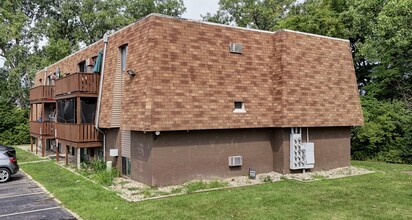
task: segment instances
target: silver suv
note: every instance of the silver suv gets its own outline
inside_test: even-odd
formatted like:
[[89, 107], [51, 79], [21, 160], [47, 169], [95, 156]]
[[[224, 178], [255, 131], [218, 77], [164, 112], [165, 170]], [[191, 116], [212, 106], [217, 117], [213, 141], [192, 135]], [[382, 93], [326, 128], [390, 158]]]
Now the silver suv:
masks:
[[11, 175], [12, 175], [18, 172], [19, 168], [18, 163], [17, 165], [16, 153], [15, 148], [11, 147], [0, 145], [0, 183], [6, 182], [10, 179]]

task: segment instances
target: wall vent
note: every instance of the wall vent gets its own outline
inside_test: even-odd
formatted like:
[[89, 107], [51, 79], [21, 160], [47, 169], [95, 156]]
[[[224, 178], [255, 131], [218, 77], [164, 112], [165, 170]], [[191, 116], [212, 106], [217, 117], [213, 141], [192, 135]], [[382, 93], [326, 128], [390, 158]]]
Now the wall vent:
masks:
[[243, 50], [243, 45], [239, 43], [230, 43], [230, 48], [229, 46], [230, 52], [231, 53], [233, 53], [242, 54]]
[[229, 166], [242, 166], [243, 162], [243, 160], [242, 156], [230, 156], [229, 159]]

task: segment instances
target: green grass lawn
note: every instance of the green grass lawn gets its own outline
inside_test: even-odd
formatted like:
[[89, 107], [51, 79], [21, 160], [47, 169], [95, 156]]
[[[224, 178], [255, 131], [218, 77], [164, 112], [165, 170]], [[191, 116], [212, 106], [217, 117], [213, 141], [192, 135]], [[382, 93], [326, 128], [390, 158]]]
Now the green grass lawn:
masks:
[[42, 163], [27, 164], [20, 166], [35, 179], [41, 183], [61, 201], [67, 207], [85, 219], [227, 219], [231, 218], [246, 219], [383, 219], [412, 219], [412, 176], [401, 172], [412, 169], [412, 165], [389, 164], [377, 162], [362, 162], [354, 161], [353, 165], [370, 169], [377, 171], [377, 173], [339, 179], [325, 180], [306, 183], [291, 180], [241, 188], [220, 190], [202, 193], [190, 194], [158, 200], [152, 200], [135, 203], [126, 202], [117, 195], [58, 166], [51, 161]]
[[29, 162], [42, 160], [41, 158], [30, 152], [22, 149], [18, 147], [15, 147], [17, 160], [19, 164], [20, 163]]

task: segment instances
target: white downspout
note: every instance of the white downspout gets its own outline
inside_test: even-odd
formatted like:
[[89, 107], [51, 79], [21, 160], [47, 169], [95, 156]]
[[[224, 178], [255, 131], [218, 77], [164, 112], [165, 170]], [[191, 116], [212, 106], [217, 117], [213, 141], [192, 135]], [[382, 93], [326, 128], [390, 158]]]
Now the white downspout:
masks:
[[106, 50], [108, 41], [108, 37], [107, 33], [105, 33], [103, 38], [104, 46], [102, 62], [101, 77], [99, 87], [99, 94], [98, 99], [96, 116], [95, 123], [95, 127], [99, 132], [103, 134], [103, 157], [104, 161], [106, 161], [106, 157], [105, 159], [106, 153], [106, 139], [105, 134], [101, 129], [100, 130], [98, 125], [99, 123], [99, 118], [101, 101], [102, 91], [104, 75], [104, 71], [106, 54]]

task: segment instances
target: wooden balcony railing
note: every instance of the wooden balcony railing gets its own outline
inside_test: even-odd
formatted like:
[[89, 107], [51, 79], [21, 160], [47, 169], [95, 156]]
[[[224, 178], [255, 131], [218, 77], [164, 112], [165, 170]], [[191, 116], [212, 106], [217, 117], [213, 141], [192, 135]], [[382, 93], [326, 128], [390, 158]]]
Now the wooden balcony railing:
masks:
[[38, 86], [30, 89], [30, 101], [47, 100], [53, 100], [55, 89], [56, 88], [52, 85], [47, 86], [43, 85], [42, 86]]
[[75, 73], [73, 74], [72, 74], [56, 80], [55, 83], [55, 96], [69, 94], [78, 92], [85, 93], [97, 94], [99, 90], [99, 85], [100, 75], [95, 73]]
[[30, 132], [37, 135], [50, 136], [54, 136], [55, 134], [55, 123], [53, 122], [39, 122], [31, 121], [30, 124]]
[[56, 123], [55, 126], [57, 130], [57, 138], [60, 139], [73, 142], [93, 142], [100, 141], [100, 134], [95, 128], [94, 124], [72, 124]]

